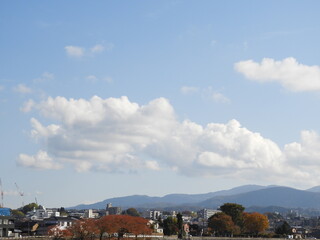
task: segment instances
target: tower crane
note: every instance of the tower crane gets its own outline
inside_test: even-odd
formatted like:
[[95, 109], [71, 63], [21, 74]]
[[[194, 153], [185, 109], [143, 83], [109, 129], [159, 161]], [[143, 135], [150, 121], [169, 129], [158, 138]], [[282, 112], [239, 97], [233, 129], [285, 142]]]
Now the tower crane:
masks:
[[22, 192], [16, 182], [15, 185], [20, 196], [21, 196], [22, 200], [22, 208], [24, 205], [24, 200], [23, 199], [24, 193]]

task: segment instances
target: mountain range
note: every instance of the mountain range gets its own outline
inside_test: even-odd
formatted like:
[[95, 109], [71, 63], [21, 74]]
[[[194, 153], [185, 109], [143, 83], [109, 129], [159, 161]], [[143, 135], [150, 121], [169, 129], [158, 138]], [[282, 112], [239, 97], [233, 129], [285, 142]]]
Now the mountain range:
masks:
[[112, 203], [113, 206], [118, 206], [124, 209], [132, 207], [139, 209], [151, 209], [168, 210], [172, 209], [179, 210], [195, 210], [203, 208], [207, 208], [216, 209], [223, 204], [228, 202], [240, 204], [247, 208], [254, 209], [261, 209], [273, 207], [273, 209], [290, 208], [316, 209], [320, 211], [320, 185], [306, 190], [300, 190], [293, 188], [280, 186], [245, 185], [231, 189], [201, 194], [171, 194], [160, 197], [152, 197], [145, 195], [136, 195], [121, 197], [107, 199], [93, 204], [83, 204], [71, 207], [68, 209], [105, 209], [107, 203]]

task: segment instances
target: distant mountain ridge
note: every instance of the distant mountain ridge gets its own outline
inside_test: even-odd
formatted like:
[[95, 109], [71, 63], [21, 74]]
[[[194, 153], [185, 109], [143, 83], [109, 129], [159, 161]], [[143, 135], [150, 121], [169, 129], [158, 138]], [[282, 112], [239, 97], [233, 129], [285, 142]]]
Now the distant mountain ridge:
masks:
[[311, 208], [320, 209], [320, 186], [304, 190], [300, 190], [288, 187], [276, 186], [245, 185], [231, 189], [201, 194], [169, 194], [162, 197], [152, 197], [145, 195], [136, 195], [121, 197], [107, 199], [93, 204], [83, 204], [68, 208], [70, 209], [104, 209], [108, 203], [112, 203], [113, 206], [118, 206], [124, 208], [132, 207], [142, 209], [190, 209], [211, 208], [215, 209], [227, 202], [231, 202], [241, 204], [247, 208], [254, 207], [263, 209], [271, 206], [281, 208]]
[[193, 203], [197, 203], [211, 198], [217, 196], [224, 196], [231, 195], [248, 192], [261, 189], [266, 188], [265, 186], [253, 185], [243, 185], [245, 186], [236, 187], [229, 190], [224, 190], [213, 192], [201, 194], [169, 194], [162, 197], [152, 197], [145, 195], [136, 195], [121, 197], [112, 198], [101, 201], [96, 203], [90, 204], [82, 204], [68, 208], [81, 209], [104, 209], [107, 203], [111, 203], [115, 206], [126, 207], [150, 207], [155, 206], [162, 205], [162, 207], [166, 205], [167, 207], [175, 205], [185, 204], [189, 205]]
[[271, 188], [268, 188], [230, 196], [225, 196], [215, 197], [199, 203], [200, 206], [205, 207], [217, 207], [226, 202], [236, 202], [245, 206], [246, 207], [255, 206], [275, 206], [291, 208], [299, 207], [304, 208], [320, 208], [320, 193], [312, 192], [304, 190], [298, 190], [293, 188], [285, 187], [275, 187]]

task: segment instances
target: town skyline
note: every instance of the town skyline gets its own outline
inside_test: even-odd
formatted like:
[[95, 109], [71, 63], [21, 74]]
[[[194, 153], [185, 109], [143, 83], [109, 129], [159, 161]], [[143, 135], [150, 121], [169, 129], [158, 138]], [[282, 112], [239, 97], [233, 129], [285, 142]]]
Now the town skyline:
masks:
[[66, 2], [36, 1], [21, 2], [13, 0], [0, 2], [0, 29], [3, 34], [0, 39], [0, 78], [1, 160], [0, 175], [5, 207], [15, 208], [36, 200], [46, 206], [69, 206], [100, 201], [107, 198], [143, 194], [151, 196], [162, 196], [173, 193], [207, 193], [249, 184], [264, 185], [277, 185], [305, 189], [320, 185], [320, 125], [320, 114], [316, 107], [320, 101], [320, 63], [318, 53], [320, 36], [318, 8], [320, 1], [249, 1], [183, 1], [175, 0], [154, 2], [146, 1], [96, 1], [90, 4], [85, 1], [70, 1]]

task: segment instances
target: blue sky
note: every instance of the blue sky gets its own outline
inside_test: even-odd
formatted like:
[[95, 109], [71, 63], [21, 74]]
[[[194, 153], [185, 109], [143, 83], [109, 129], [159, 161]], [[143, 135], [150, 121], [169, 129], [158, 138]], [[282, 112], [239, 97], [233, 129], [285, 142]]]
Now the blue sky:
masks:
[[[246, 184], [283, 185], [306, 189], [320, 184], [319, 172], [320, 168], [320, 117], [317, 106], [320, 101], [319, 20], [319, 1], [142, 1], [1, 1], [0, 6], [0, 75], [1, 161], [0, 174], [4, 196], [4, 205], [15, 208], [35, 200], [48, 207], [66, 207], [82, 203], [89, 203], [112, 197], [140, 194], [159, 196], [171, 193], [204, 193]], [[15, 182], [24, 193], [24, 197], [19, 197]]]

